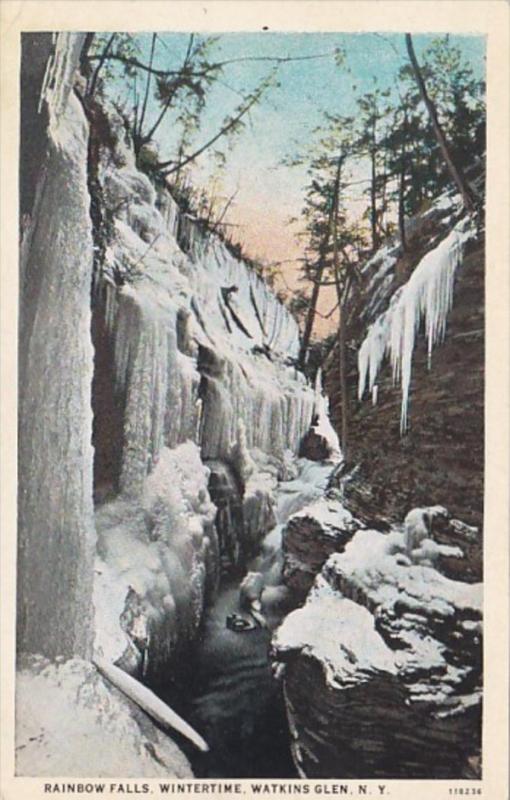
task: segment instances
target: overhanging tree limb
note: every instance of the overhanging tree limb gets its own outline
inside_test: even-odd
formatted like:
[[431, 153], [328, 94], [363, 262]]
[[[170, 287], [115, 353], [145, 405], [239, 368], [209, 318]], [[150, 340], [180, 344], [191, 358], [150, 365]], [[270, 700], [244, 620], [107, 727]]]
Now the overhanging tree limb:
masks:
[[[96, 58], [99, 62], [97, 67], [93, 75], [89, 88], [85, 94], [89, 97], [93, 96], [95, 91], [99, 74], [105, 62], [109, 57], [109, 51], [117, 33], [113, 33], [109, 38], [102, 53]], [[86, 60], [90, 61], [94, 58], [87, 55]]]
[[[147, 133], [147, 134], [141, 138], [143, 143], [149, 142], [158, 128], [169, 109], [172, 101], [180, 84], [176, 80], [174, 90], [173, 92], [169, 91], [161, 111], [153, 125]], [[191, 33], [186, 54], [181, 70], [181, 73], [187, 68], [191, 54], [194, 38], [194, 34]]]
[[[220, 70], [225, 66], [238, 63], [247, 62], [271, 62], [277, 64], [289, 63], [296, 61], [311, 60], [325, 58], [329, 57], [333, 53], [323, 53], [314, 55], [300, 56], [248, 56], [220, 61], [209, 64], [202, 69], [188, 72], [190, 77], [205, 77], [212, 72], [216, 70]], [[171, 76], [180, 74], [180, 70], [159, 69], [144, 63], [137, 59], [129, 56], [123, 56], [117, 53], [107, 55], [107, 60], [113, 60], [135, 68], [143, 70], [157, 76], [166, 78]], [[99, 60], [102, 56], [91, 55], [93, 56], [87, 56], [87, 60], [91, 62]]]
[[[180, 170], [189, 163], [193, 161], [197, 158], [207, 149], [211, 146], [221, 137], [234, 127], [247, 113], [260, 98], [264, 89], [255, 93], [244, 107], [236, 116], [232, 118], [210, 139], [195, 151], [191, 154], [176, 164], [172, 159], [158, 164], [158, 169], [165, 170], [164, 174], [167, 176], [175, 172]], [[174, 165], [169, 169], [165, 169], [172, 164]]]

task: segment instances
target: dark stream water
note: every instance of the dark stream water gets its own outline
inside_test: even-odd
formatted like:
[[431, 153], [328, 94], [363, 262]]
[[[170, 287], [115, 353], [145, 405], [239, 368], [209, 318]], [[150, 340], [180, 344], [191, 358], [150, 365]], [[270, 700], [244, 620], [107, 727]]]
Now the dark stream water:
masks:
[[261, 598], [269, 629], [258, 628], [250, 632], [236, 633], [226, 628], [226, 617], [233, 612], [239, 612], [239, 579], [224, 581], [215, 604], [208, 611], [201, 636], [190, 661], [192, 674], [188, 676], [190, 691], [185, 717], [208, 742], [211, 751], [205, 754], [187, 751], [196, 777], [219, 778], [296, 778], [297, 774], [290, 755], [290, 739], [280, 684], [272, 676], [268, 655], [272, 633], [287, 613], [294, 607], [293, 600], [286, 588], [281, 585], [281, 530], [287, 518], [322, 493], [331, 470], [331, 465], [302, 462], [299, 477], [278, 487], [276, 514], [279, 525], [265, 538], [259, 555], [249, 564], [249, 570], [263, 573], [266, 588]]
[[194, 754], [191, 764], [197, 777], [219, 778], [230, 777], [293, 777], [295, 773], [289, 750], [289, 735], [280, 686], [272, 677], [268, 656], [271, 634], [269, 630], [260, 628], [242, 633], [236, 633], [226, 628], [225, 621], [227, 614], [238, 610], [238, 584], [224, 586], [217, 601], [206, 619], [202, 640], [198, 646], [194, 660], [193, 697], [190, 706], [190, 722], [205, 738], [211, 748], [208, 754]]

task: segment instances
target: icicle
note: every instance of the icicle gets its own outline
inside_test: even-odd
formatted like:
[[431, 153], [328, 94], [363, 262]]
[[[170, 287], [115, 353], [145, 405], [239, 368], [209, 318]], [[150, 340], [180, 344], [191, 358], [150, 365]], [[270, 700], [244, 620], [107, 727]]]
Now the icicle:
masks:
[[367, 386], [374, 402], [373, 392], [376, 379], [385, 355], [389, 353], [394, 383], [400, 382], [402, 392], [401, 413], [401, 434], [407, 429], [409, 398], [413, 355], [416, 337], [423, 319], [424, 320], [429, 368], [433, 348], [445, 339], [447, 317], [453, 303], [453, 288], [456, 269], [460, 262], [465, 242], [474, 236], [474, 230], [462, 220], [437, 247], [424, 256], [405, 285], [395, 293], [387, 310], [371, 325], [358, 353], [358, 370], [359, 374], [358, 397], [362, 399]]
[[107, 662], [105, 659], [95, 656], [92, 661], [96, 667], [111, 683], [157, 722], [166, 728], [172, 728], [188, 739], [202, 752], [208, 752], [209, 748], [205, 741], [188, 723], [161, 700], [148, 688], [116, 666]]
[[65, 108], [72, 89], [73, 82], [72, 76], [76, 68], [77, 57], [83, 42], [84, 34], [77, 34], [69, 32], [52, 33], [53, 52], [48, 60], [43, 80], [38, 108], [40, 114], [45, 103], [48, 113], [50, 135], [57, 146], [63, 147], [73, 136], [71, 128], [63, 121]]
[[116, 294], [117, 296], [117, 290], [115, 286], [107, 280], [104, 281], [105, 289], [105, 323], [108, 331], [111, 333], [113, 332], [115, 320], [117, 301]]

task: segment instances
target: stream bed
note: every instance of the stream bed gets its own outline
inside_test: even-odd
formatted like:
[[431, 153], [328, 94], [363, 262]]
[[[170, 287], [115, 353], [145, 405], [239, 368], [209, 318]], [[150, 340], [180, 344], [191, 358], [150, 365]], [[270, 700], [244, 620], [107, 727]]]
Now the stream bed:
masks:
[[216, 778], [296, 778], [296, 771], [291, 758], [288, 728], [280, 685], [272, 676], [268, 655], [272, 633], [295, 604], [289, 590], [281, 584], [281, 536], [283, 527], [289, 516], [303, 508], [323, 493], [333, 467], [332, 463], [317, 463], [301, 459], [298, 463], [298, 473], [296, 479], [280, 483], [276, 491], [276, 527], [265, 537], [259, 554], [249, 563], [247, 571], [259, 572], [264, 576], [263, 610], [269, 627], [238, 633], [226, 628], [226, 617], [232, 613], [239, 613], [239, 579], [224, 580], [216, 601], [206, 615], [203, 630], [192, 657], [193, 673], [189, 678], [191, 689], [188, 718], [209, 744], [210, 752], [206, 754], [191, 754], [193, 770], [197, 777]]

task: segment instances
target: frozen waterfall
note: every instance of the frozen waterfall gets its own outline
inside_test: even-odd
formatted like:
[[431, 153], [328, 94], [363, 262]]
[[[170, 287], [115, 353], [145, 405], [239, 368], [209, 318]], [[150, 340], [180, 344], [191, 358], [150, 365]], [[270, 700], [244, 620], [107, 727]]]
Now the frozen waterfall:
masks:
[[386, 354], [390, 356], [394, 384], [399, 380], [402, 392], [400, 433], [407, 430], [409, 397], [413, 351], [422, 320], [424, 320], [428, 347], [429, 367], [433, 347], [445, 339], [447, 316], [452, 306], [455, 272], [460, 263], [465, 244], [475, 233], [470, 223], [462, 219], [439, 245], [424, 256], [405, 285], [400, 288], [393, 296], [388, 309], [378, 317], [369, 329], [358, 353], [358, 369], [359, 373], [358, 396], [361, 401], [367, 387], [374, 400], [375, 381]]

